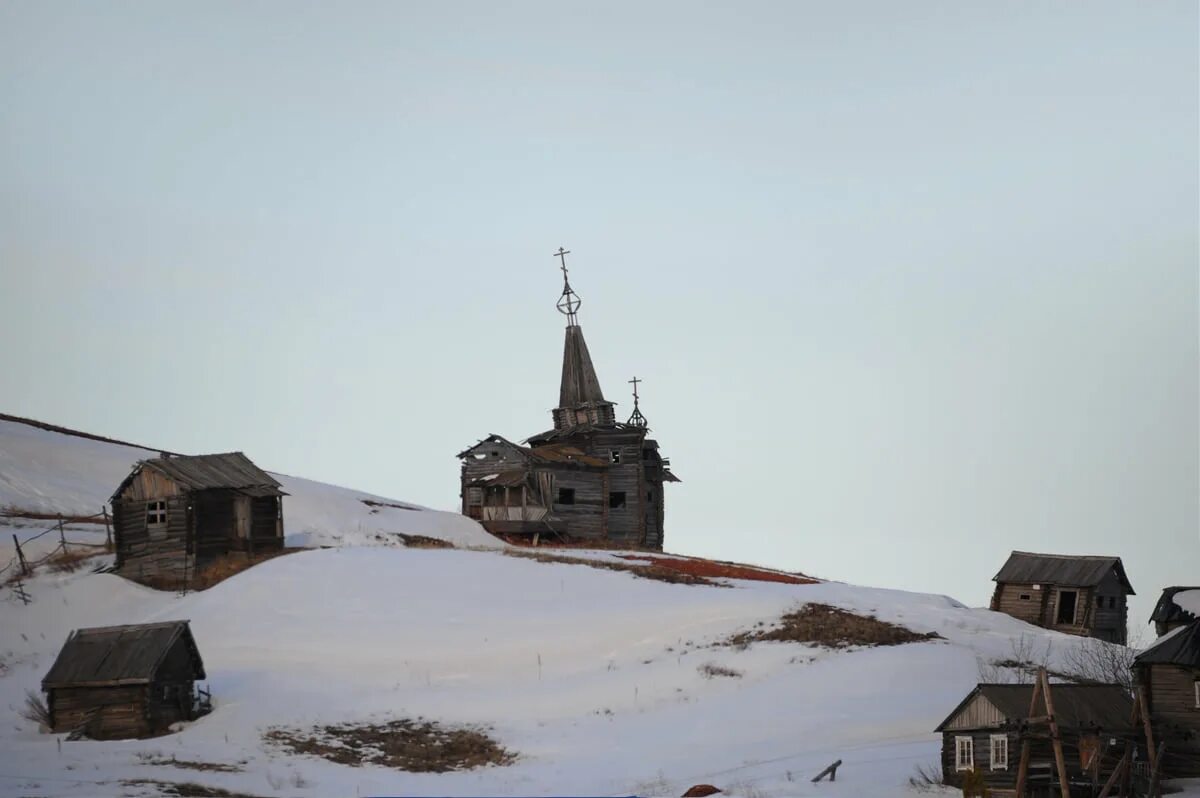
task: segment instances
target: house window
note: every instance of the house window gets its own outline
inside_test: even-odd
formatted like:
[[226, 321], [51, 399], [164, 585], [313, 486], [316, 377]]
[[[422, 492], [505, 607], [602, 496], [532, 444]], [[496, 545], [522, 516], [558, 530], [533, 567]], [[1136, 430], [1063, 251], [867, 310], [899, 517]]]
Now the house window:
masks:
[[165, 501], [151, 501], [146, 503], [146, 522], [148, 527], [161, 526], [165, 526], [167, 522], [167, 510]]
[[1116, 607], [1117, 601], [1116, 597], [1110, 596], [1108, 600], [1108, 605], [1109, 609], [1115, 609]]
[[621, 461], [621, 454], [620, 450], [610, 450], [610, 461], [615, 464], [619, 464]]
[[1019, 597], [1022, 600], [1031, 600], [1031, 595], [1026, 593], [1027, 594], [1020, 594]]
[[1008, 769], [1008, 737], [1004, 734], [994, 734], [990, 736], [990, 767], [992, 771]]
[[973, 755], [973, 739], [968, 736], [955, 736], [955, 748], [956, 752], [955, 763], [955, 767], [956, 771], [970, 770], [974, 768]]
[[1075, 623], [1077, 596], [1077, 591], [1069, 590], [1060, 590], [1058, 596], [1058, 605], [1056, 615], [1056, 622], [1059, 624], [1074, 625]]
[[575, 504], [575, 490], [572, 488], [559, 488], [557, 503], [564, 505], [571, 505]]
[[612, 509], [618, 509], [626, 507], [626, 493], [622, 491], [620, 492], [610, 492], [609, 497], [609, 507]]
[[1097, 609], [1103, 609], [1104, 607], [1105, 598], [1102, 596], [1096, 596], [1096, 605]]

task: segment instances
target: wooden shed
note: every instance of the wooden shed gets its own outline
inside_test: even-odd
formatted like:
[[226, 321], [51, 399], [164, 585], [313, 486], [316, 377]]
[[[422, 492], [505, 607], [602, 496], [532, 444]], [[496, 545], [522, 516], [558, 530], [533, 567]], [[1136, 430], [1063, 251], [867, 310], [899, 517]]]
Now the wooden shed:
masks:
[[516, 541], [547, 539], [613, 541], [629, 547], [663, 548], [665, 512], [664, 484], [678, 481], [655, 440], [649, 437], [649, 425], [638, 404], [637, 381], [634, 377], [633, 411], [626, 422], [616, 421], [615, 404], [605, 398], [577, 317], [578, 299], [564, 278], [564, 291], [558, 308], [569, 317], [565, 334], [558, 406], [552, 410], [553, 428], [532, 436], [522, 446], [493, 433], [457, 455], [461, 462], [462, 513], [478, 520], [491, 533]]
[[80, 629], [72, 632], [43, 681], [53, 733], [75, 732], [93, 739], [116, 739], [151, 736], [165, 733], [173, 723], [194, 718], [201, 711], [196, 701], [195, 680], [206, 678], [203, 663], [186, 620], [146, 624]]
[[1200, 587], [1171, 586], [1164, 589], [1155, 607], [1150, 619], [1155, 625], [1156, 633], [1160, 638], [1174, 629], [1188, 624], [1200, 618]]
[[1162, 765], [1165, 778], [1200, 778], [1200, 619], [1176, 628], [1136, 657], [1134, 663], [1135, 678], [1145, 692], [1147, 705], [1157, 741], [1167, 743]]
[[252, 553], [282, 548], [284, 536], [280, 484], [241, 453], [162, 457], [139, 462], [111, 497], [117, 572], [132, 579], [167, 579], [185, 582], [198, 570], [231, 552]]
[[[943, 735], [941, 761], [945, 783], [961, 788], [966, 771], [978, 771], [992, 790], [1015, 790], [1021, 747], [1026, 738], [1031, 742], [1027, 785], [1030, 796], [1061, 796], [1050, 738], [1030, 728], [1030, 709], [1033, 704], [1034, 684], [978, 684], [935, 730]], [[1098, 765], [1100, 774], [1112, 771], [1124, 753], [1126, 742], [1135, 739], [1138, 731], [1131, 724], [1133, 701], [1119, 685], [1053, 684], [1054, 716], [1063, 742], [1068, 780], [1081, 786], [1088, 796], [1094, 779], [1090, 769]]]
[[1089, 636], [1124, 645], [1127, 640], [1127, 597], [1135, 594], [1119, 557], [1062, 555], [1014, 551], [994, 579], [996, 585], [990, 608], [1038, 626], [1070, 634]]

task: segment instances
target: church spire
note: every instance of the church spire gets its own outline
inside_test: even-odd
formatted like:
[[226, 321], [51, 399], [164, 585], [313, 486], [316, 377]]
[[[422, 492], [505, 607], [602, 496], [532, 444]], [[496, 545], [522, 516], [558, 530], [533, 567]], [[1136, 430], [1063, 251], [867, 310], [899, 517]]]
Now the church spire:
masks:
[[563, 291], [556, 306], [568, 319], [565, 336], [559, 404], [553, 413], [556, 430], [563, 430], [582, 425], [610, 426], [615, 424], [615, 415], [612, 403], [605, 400], [581, 328], [578, 324], [576, 315], [582, 301], [570, 286], [565, 258], [569, 251], [561, 247], [553, 256], [560, 258], [564, 284]]

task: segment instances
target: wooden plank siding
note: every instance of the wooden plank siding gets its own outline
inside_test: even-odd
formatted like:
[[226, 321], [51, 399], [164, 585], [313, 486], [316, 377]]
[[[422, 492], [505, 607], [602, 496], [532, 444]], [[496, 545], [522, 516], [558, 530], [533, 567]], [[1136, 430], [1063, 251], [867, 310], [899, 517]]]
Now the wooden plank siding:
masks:
[[[1025, 583], [1000, 583], [995, 587], [991, 608], [1037, 626], [1079, 636], [1094, 636], [1113, 642], [1124, 644], [1126, 639], [1127, 602], [1119, 581], [1114, 574], [1097, 588]], [[1075, 591], [1076, 605], [1073, 623], [1059, 623], [1057, 615], [1062, 591]], [[1097, 605], [1097, 597], [1103, 600], [1103, 609]], [[1114, 601], [1114, 607], [1108, 608], [1110, 596]]]
[[1196, 685], [1200, 678], [1200, 669], [1169, 664], [1155, 663], [1142, 668], [1141, 679], [1147, 687], [1148, 699], [1156, 740], [1166, 742], [1168, 755], [1163, 763], [1167, 778], [1200, 778], [1200, 709], [1197, 705]]
[[71, 732], [87, 723], [88, 735], [95, 739], [114, 739], [144, 737], [151, 733], [149, 692], [148, 685], [128, 685], [130, 686], [61, 688], [50, 690], [48, 696], [48, 707], [51, 713], [52, 731], [56, 733]]

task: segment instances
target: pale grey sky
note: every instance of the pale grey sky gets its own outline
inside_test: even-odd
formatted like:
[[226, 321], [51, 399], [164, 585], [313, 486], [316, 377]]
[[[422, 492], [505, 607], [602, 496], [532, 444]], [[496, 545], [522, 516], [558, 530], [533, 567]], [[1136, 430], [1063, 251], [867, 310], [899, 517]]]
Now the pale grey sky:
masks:
[[1194, 2], [1092, 3], [626, 3], [0, 3], [0, 410], [181, 451], [244, 450], [263, 466], [449, 509], [457, 506], [457, 451], [491, 431], [519, 439], [548, 427], [556, 397], [563, 322], [553, 306], [561, 285], [552, 250], [568, 247], [584, 327], [606, 393], [628, 412], [625, 380], [644, 377], [644, 409], [683, 482], [668, 493], [668, 549], [773, 565], [856, 582], [949, 594], [982, 605], [1009, 549], [1122, 555], [1139, 596], [1133, 612], [1142, 621], [1161, 585], [1200, 580], [1197, 6]]

